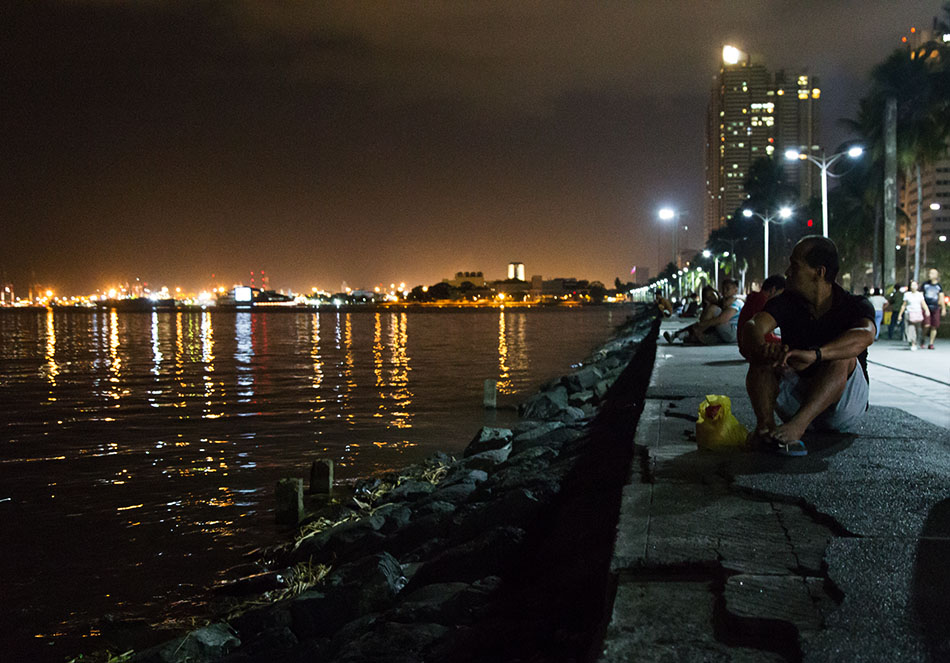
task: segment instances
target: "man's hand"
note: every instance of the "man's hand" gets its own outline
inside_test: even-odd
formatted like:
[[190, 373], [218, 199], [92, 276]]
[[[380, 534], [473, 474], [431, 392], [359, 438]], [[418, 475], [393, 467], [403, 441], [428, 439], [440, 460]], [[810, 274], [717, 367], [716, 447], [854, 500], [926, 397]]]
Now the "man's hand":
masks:
[[815, 350], [800, 350], [796, 349], [788, 352], [785, 358], [785, 364], [798, 372], [803, 370], [814, 364], [817, 360], [817, 355]]
[[783, 365], [786, 361], [786, 357], [789, 352], [788, 346], [777, 343], [762, 342], [754, 347], [752, 360], [757, 363], [762, 363], [777, 366]]

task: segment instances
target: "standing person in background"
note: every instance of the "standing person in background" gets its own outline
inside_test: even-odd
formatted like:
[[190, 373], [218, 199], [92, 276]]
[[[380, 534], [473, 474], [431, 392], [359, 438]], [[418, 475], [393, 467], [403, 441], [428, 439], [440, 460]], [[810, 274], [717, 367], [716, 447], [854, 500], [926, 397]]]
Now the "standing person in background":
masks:
[[917, 281], [911, 280], [908, 290], [904, 294], [903, 303], [898, 314], [899, 319], [903, 319], [906, 310], [906, 333], [905, 338], [909, 344], [910, 351], [918, 351], [918, 337], [922, 338], [921, 327], [929, 314], [929, 310], [921, 292]]
[[888, 330], [888, 339], [893, 339], [896, 331], [897, 338], [903, 338], [903, 324], [898, 315], [898, 311], [902, 309], [904, 291], [905, 289], [895, 284], [893, 291], [890, 296], [890, 309], [892, 313]]
[[[922, 289], [923, 297], [929, 310], [929, 323], [925, 332], [929, 330], [929, 349], [934, 349], [934, 344], [941, 321], [941, 316], [946, 314], [946, 305], [941, 285], [939, 282], [939, 273], [937, 269], [931, 268], [928, 272], [928, 280], [923, 284]], [[921, 339], [921, 345], [923, 345], [923, 339]]]
[[882, 294], [880, 289], [874, 289], [868, 298], [874, 308], [875, 314], [875, 326], [876, 324], [875, 341], [879, 336], [884, 313], [889, 308], [889, 304], [887, 300]]

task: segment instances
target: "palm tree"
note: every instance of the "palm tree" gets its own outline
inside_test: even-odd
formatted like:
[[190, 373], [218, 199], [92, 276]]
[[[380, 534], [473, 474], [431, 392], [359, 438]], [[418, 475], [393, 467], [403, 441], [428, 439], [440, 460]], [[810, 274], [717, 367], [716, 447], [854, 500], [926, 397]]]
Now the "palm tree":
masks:
[[863, 120], [873, 124], [867, 127], [870, 141], [882, 142], [883, 128], [874, 127], [872, 117], [882, 118], [884, 104], [889, 97], [897, 98], [897, 144], [898, 166], [906, 182], [914, 180], [917, 187], [915, 266], [915, 278], [919, 278], [921, 233], [922, 197], [921, 167], [934, 163], [943, 154], [950, 129], [950, 120], [946, 118], [949, 100], [945, 95], [950, 88], [945, 87], [948, 63], [947, 57], [918, 57], [918, 52], [898, 49], [872, 71], [872, 90], [866, 106], [875, 113]]

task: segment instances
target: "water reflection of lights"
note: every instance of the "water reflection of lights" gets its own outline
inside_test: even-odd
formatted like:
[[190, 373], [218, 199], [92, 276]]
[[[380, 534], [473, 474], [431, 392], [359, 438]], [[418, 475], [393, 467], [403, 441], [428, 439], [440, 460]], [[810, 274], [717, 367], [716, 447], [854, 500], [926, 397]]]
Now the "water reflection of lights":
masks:
[[152, 354], [153, 366], [151, 370], [152, 374], [156, 376], [160, 375], [162, 362], [164, 358], [161, 349], [159, 338], [159, 319], [157, 311], [152, 311], [151, 328]]
[[251, 365], [252, 358], [254, 353], [252, 339], [252, 327], [251, 312], [237, 312], [236, 317], [236, 345], [235, 358], [238, 375], [237, 379], [239, 396], [245, 397], [241, 402], [247, 402], [254, 395], [253, 384], [253, 375]]
[[392, 412], [393, 418], [390, 427], [403, 428], [411, 428], [411, 414], [409, 410], [413, 395], [409, 388], [409, 371], [411, 370], [407, 347], [408, 334], [407, 329], [407, 314], [403, 312], [399, 314], [392, 313], [390, 319], [390, 329], [391, 357], [392, 367], [390, 373], [390, 384], [393, 389], [392, 394], [394, 405]]
[[[52, 387], [56, 387], [56, 379], [59, 374], [59, 367], [55, 359], [56, 349], [56, 339], [54, 319], [54, 314], [52, 308], [47, 309], [46, 324], [46, 342], [45, 361], [46, 359], [45, 374], [47, 379]], [[51, 393], [48, 400], [53, 401], [57, 400]]]
[[528, 363], [526, 346], [525, 321], [527, 316], [523, 313], [507, 313], [503, 308], [499, 313], [498, 354], [499, 368], [498, 389], [499, 393], [510, 395], [516, 393], [512, 373], [526, 371]]
[[350, 424], [355, 424], [355, 409], [352, 402], [352, 396], [357, 386], [354, 376], [354, 363], [355, 365], [353, 346], [352, 321], [352, 314], [348, 312], [345, 317], [344, 324], [344, 345], [345, 349], [344, 364], [344, 373], [345, 395], [341, 403], [345, 419]]
[[[377, 312], [374, 319], [374, 332], [373, 355], [375, 382], [376, 387], [381, 389], [385, 384], [385, 380], [383, 374], [383, 368], [384, 362], [383, 358], [382, 327], [381, 314]], [[385, 410], [385, 403], [381, 402], [378, 409]], [[373, 415], [376, 417], [383, 417], [382, 413], [378, 412]], [[381, 391], [380, 396], [382, 402], [383, 396]]]
[[314, 392], [313, 402], [314, 406], [311, 411], [315, 413], [321, 413], [325, 411], [324, 402], [320, 392], [324, 377], [323, 372], [323, 361], [320, 346], [320, 317], [318, 313], [314, 313], [311, 317], [311, 328], [310, 351], [313, 370], [313, 376], [311, 382]]
[[210, 411], [213, 404], [212, 398], [214, 391], [213, 375], [214, 371], [214, 343], [211, 313], [205, 310], [201, 315], [201, 340], [203, 373], [205, 406], [203, 413], [203, 418], [216, 418], [221, 415]]
[[505, 309], [500, 309], [499, 314], [498, 351], [499, 372], [497, 386], [499, 393], [506, 394], [512, 394], [514, 392], [510, 378], [510, 368], [507, 363], [508, 361], [508, 349], [505, 314]]

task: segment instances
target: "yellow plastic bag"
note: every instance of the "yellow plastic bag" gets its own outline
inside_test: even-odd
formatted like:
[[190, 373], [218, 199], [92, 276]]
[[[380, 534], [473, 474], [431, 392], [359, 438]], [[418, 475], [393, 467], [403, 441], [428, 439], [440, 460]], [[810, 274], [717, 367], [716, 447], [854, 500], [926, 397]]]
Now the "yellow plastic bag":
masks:
[[696, 438], [698, 446], [703, 449], [717, 450], [743, 447], [749, 431], [731, 414], [731, 401], [729, 397], [724, 395], [707, 395], [704, 401], [700, 404], [696, 426]]

